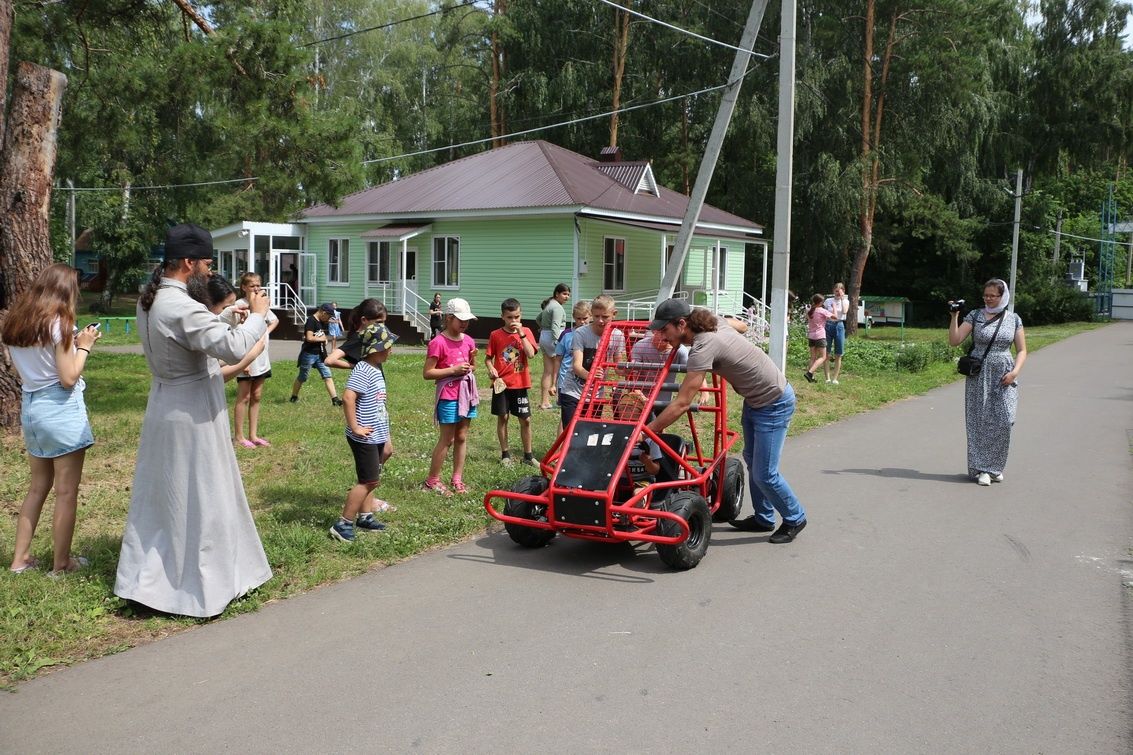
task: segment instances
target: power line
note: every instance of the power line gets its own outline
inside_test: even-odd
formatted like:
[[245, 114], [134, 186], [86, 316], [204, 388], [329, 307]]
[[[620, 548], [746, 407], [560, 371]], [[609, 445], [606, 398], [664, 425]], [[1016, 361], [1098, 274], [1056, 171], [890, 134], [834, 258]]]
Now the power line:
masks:
[[300, 46], [307, 47], [343, 39], [368, 32], [390, 28], [408, 22], [418, 20], [474, 4], [480, 0], [465, 0], [467, 1], [448, 7], [443, 7], [431, 12], [425, 13], [375, 26], [353, 31], [338, 35], [306, 43]]
[[258, 177], [241, 178], [178, 184], [101, 187], [68, 187], [60, 186], [55, 188], [60, 191], [83, 192], [114, 191], [118, 192], [128, 189], [132, 191], [141, 190], [164, 189], [196, 187], [223, 184], [249, 182], [258, 181]]
[[746, 50], [730, 44], [714, 39], [668, 23], [623, 6], [611, 0], [598, 0], [601, 2], [614, 8], [667, 28], [696, 38], [709, 43], [718, 45], [735, 51], [747, 53], [753, 56], [767, 59], [771, 56], [750, 50]]
[[[633, 106], [615, 109], [603, 113], [580, 117], [575, 119], [533, 128], [494, 137], [489, 137], [441, 147], [427, 149], [405, 154], [363, 161], [363, 165], [387, 162], [395, 160], [486, 143], [496, 140], [508, 139], [537, 132], [603, 118], [613, 115], [654, 106], [707, 93], [725, 88], [736, 82], [733, 81], [696, 91]], [[755, 69], [749, 69], [745, 76]]]

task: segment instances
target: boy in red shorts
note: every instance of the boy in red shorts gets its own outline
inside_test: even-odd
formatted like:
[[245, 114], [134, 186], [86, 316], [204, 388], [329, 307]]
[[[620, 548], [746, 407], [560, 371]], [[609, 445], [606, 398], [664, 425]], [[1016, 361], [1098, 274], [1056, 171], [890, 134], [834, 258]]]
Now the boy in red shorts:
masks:
[[487, 349], [487, 369], [493, 381], [492, 414], [497, 416], [497, 434], [501, 451], [501, 464], [512, 465], [508, 443], [508, 421], [510, 415], [514, 415], [518, 421], [524, 453], [523, 463], [536, 466], [532, 451], [531, 415], [528, 394], [531, 385], [528, 360], [536, 355], [537, 350], [536, 341], [531, 330], [522, 324], [521, 302], [513, 298], [508, 298], [501, 303], [501, 316], [504, 326], [491, 333]]

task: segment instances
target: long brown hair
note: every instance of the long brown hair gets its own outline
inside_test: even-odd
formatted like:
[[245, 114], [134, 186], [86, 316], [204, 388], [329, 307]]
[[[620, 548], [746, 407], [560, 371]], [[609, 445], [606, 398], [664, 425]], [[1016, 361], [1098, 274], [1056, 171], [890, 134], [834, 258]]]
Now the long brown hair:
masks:
[[718, 319], [710, 310], [699, 307], [694, 307], [686, 319], [687, 326], [693, 333], [716, 332], [718, 325]]
[[73, 329], [75, 325], [75, 309], [79, 290], [76, 270], [66, 264], [56, 263], [44, 269], [29, 288], [15, 298], [5, 319], [0, 337], [6, 345], [21, 347], [53, 346], [52, 326], [58, 317], [62, 347], [69, 349], [73, 343]]

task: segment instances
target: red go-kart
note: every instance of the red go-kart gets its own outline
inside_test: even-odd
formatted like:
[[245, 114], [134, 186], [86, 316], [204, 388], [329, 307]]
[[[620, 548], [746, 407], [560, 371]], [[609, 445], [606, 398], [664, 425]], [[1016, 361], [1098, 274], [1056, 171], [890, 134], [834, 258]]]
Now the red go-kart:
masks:
[[676, 363], [677, 350], [659, 348], [646, 321], [621, 321], [608, 324], [593, 354], [584, 352], [583, 364], [589, 371], [576, 414], [541, 461], [541, 474], [520, 479], [508, 490], [493, 490], [485, 495], [484, 504], [489, 515], [503, 522], [510, 537], [521, 546], [540, 549], [560, 533], [569, 537], [606, 542], [637, 541], [653, 543], [663, 562], [676, 569], [693, 569], [705, 555], [711, 536], [711, 523], [736, 519], [742, 504], [746, 476], [740, 459], [727, 455], [740, 435], [727, 427], [727, 381], [710, 373], [696, 403], [664, 433], [656, 434], [645, 427], [653, 416], [663, 410], [680, 387], [674, 377], [686, 370]]

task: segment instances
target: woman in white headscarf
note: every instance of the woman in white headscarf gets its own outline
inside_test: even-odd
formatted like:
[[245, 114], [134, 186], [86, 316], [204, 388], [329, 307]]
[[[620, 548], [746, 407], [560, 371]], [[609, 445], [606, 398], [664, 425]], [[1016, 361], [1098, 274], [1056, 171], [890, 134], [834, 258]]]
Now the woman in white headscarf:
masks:
[[[958, 321], [958, 311], [952, 311], [949, 329], [949, 344], [958, 346], [971, 334], [973, 338], [972, 356], [984, 358], [980, 373], [966, 377], [965, 407], [967, 440], [967, 463], [969, 476], [981, 486], [988, 486], [993, 482], [1002, 482], [1009, 449], [1011, 429], [1015, 421], [1018, 401], [1018, 386], [1016, 380], [1027, 357], [1024, 329], [1020, 317], [1006, 309], [1011, 297], [1006, 283], [1000, 279], [991, 279], [984, 285], [983, 296], [984, 308], [970, 311], [962, 322]], [[1011, 352], [1012, 343], [1016, 352], [1013, 359]]]

